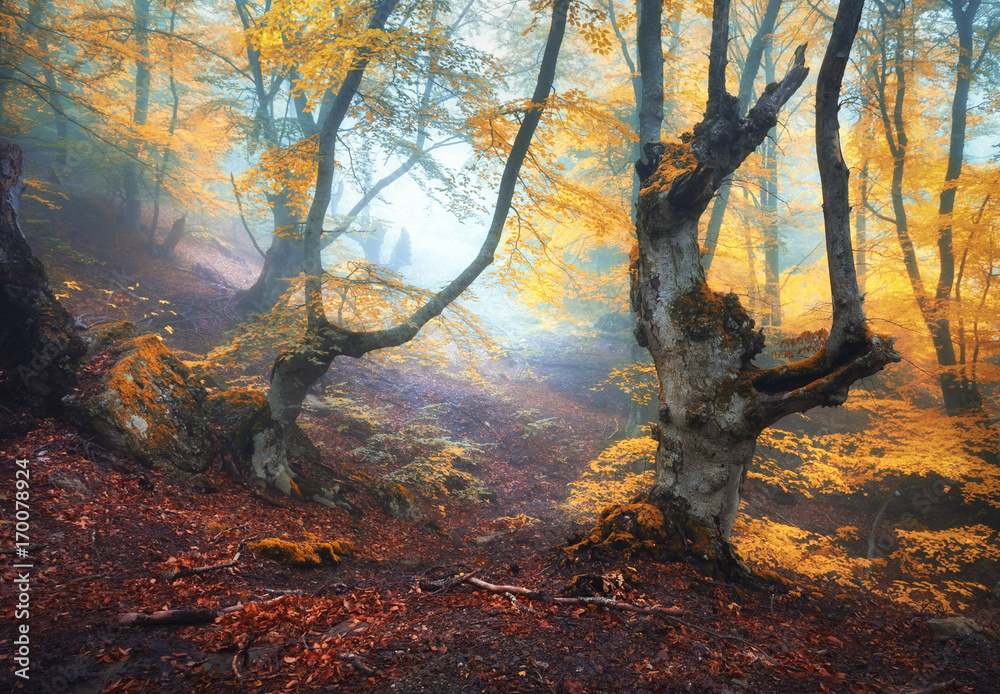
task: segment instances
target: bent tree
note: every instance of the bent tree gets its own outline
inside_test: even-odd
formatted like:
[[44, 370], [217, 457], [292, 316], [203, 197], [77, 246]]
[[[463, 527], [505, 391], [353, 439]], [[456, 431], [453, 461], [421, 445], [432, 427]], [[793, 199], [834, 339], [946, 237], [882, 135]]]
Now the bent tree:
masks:
[[739, 505], [740, 491], [759, 433], [787, 414], [845, 403], [851, 384], [900, 359], [890, 339], [870, 333], [858, 291], [850, 239], [847, 168], [839, 146], [838, 101], [843, 74], [863, 8], [863, 0], [842, 0], [818, 79], [816, 114], [816, 141], [823, 191], [825, 228], [833, 302], [832, 328], [826, 345], [809, 359], [766, 370], [751, 363], [764, 347], [764, 339], [735, 295], [711, 291], [707, 283], [698, 241], [698, 224], [714, 194], [775, 126], [779, 110], [806, 79], [805, 46], [800, 46], [785, 77], [769, 85], [746, 115], [725, 88], [730, 0], [715, 0], [709, 66], [707, 107], [703, 120], [691, 131], [664, 145], [665, 153], [655, 172], [644, 181], [637, 212], [637, 256], [632, 266], [632, 299], [637, 317], [636, 338], [652, 354], [661, 388], [658, 424], [652, 432], [658, 443], [654, 484], [648, 495], [625, 506], [607, 509], [585, 544], [635, 542], [667, 559], [694, 558], [709, 574], [738, 579], [747, 572], [728, 544]]
[[[398, 324], [381, 330], [353, 331], [336, 324], [327, 317], [324, 307], [321, 253], [324, 217], [331, 198], [338, 132], [360, 83], [371, 56], [362, 50], [356, 55], [334, 99], [319, 135], [316, 184], [303, 235], [305, 258], [305, 294], [307, 321], [305, 333], [294, 347], [279, 355], [272, 369], [268, 394], [268, 405], [277, 428], [255, 439], [253, 470], [257, 478], [289, 494], [301, 486], [288, 465], [287, 447], [293, 424], [297, 418], [307, 391], [328, 369], [338, 356], [359, 358], [372, 351], [402, 345], [414, 338], [424, 325], [442, 313], [492, 262], [504, 228], [520, 171], [553, 85], [557, 60], [567, 21], [570, 0], [555, 0], [550, 28], [534, 92], [521, 114], [520, 123], [502, 174], [492, 221], [478, 255], [458, 276]], [[375, 11], [369, 28], [382, 31], [397, 0], [382, 0]]]

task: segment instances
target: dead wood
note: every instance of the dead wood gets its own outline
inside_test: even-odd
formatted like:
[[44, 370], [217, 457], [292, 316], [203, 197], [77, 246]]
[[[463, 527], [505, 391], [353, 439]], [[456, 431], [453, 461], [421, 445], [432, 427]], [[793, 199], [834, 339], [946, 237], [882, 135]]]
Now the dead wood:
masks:
[[675, 615], [684, 614], [680, 608], [651, 605], [649, 606], [637, 605], [604, 597], [561, 597], [551, 596], [519, 586], [492, 584], [467, 574], [458, 580], [452, 579], [448, 581], [435, 581], [421, 580], [421, 585], [435, 590], [434, 594], [462, 583], [466, 583], [489, 592], [501, 594], [509, 594], [531, 600], [560, 605], [595, 605], [606, 608], [646, 614]]
[[131, 612], [123, 614], [118, 620], [118, 624], [122, 626], [137, 626], [148, 627], [203, 624], [212, 622], [219, 617], [239, 611], [250, 605], [259, 605], [270, 604], [281, 600], [286, 596], [282, 595], [273, 599], [261, 601], [253, 601], [245, 604], [241, 603], [225, 608], [213, 609], [206, 608], [192, 609], [161, 610], [150, 613], [143, 613]]
[[954, 679], [944, 682], [936, 683], [924, 688], [907, 690], [902, 694], [938, 694], [939, 692], [943, 692], [956, 685], [956, 681]]
[[289, 511], [292, 511], [289, 507], [277, 501], [271, 499], [262, 494], [256, 490], [251, 490], [251, 496], [269, 505]]
[[231, 561], [225, 562], [212, 565], [182, 569], [174, 573], [169, 580], [174, 581], [186, 576], [199, 574], [219, 569], [231, 567], [236, 565], [240, 556], [238, 551]]

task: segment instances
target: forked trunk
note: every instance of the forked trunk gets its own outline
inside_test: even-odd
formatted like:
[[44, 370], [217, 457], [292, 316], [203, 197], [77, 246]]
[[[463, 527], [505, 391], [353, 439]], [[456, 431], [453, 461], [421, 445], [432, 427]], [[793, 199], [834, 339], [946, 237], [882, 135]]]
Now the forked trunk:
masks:
[[273, 307], [290, 286], [290, 279], [299, 277], [304, 267], [304, 251], [300, 228], [301, 224], [289, 202], [291, 191], [284, 190], [271, 201], [274, 230], [272, 241], [265, 254], [264, 265], [254, 285], [240, 294], [237, 300], [237, 306], [242, 313], [265, 313]]
[[694, 558], [710, 575], [735, 580], [747, 577], [746, 569], [730, 549], [729, 538], [739, 507], [740, 489], [760, 431], [783, 416], [815, 407], [843, 404], [853, 383], [899, 360], [890, 340], [869, 333], [860, 303], [851, 251], [846, 167], [839, 148], [837, 110], [844, 67], [860, 18], [863, 0], [842, 0], [817, 85], [817, 151], [824, 197], [824, 216], [833, 300], [833, 321], [827, 345], [807, 360], [764, 371], [751, 364], [765, 342], [736, 295], [710, 291], [699, 255], [698, 222], [725, 179], [760, 145], [777, 120], [777, 113], [807, 77], [803, 45], [796, 50], [794, 64], [780, 82], [770, 84], [745, 118], [737, 98], [725, 92], [729, 0], [715, 0], [708, 80], [708, 103], [703, 121], [676, 141], [661, 144], [662, 160], [643, 184], [638, 205], [636, 254], [631, 266], [632, 304], [637, 315], [636, 338], [652, 355], [661, 385], [659, 423], [653, 434], [658, 443], [655, 483], [649, 494], [625, 506], [608, 508], [583, 546], [605, 545], [671, 559]]

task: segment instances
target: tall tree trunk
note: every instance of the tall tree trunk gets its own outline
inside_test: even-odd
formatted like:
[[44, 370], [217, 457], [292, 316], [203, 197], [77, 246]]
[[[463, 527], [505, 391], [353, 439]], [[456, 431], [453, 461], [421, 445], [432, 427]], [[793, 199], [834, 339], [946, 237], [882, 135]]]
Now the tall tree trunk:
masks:
[[284, 189], [269, 199], [272, 214], [273, 228], [272, 241], [265, 253], [263, 266], [254, 284], [248, 289], [240, 293], [236, 302], [237, 307], [243, 314], [265, 313], [271, 309], [289, 288], [291, 279], [299, 277], [304, 265], [304, 255], [301, 230], [301, 222], [290, 201], [292, 193], [289, 189]]
[[859, 203], [856, 214], [856, 247], [855, 251], [859, 290], [863, 298], [867, 291], [866, 285], [868, 272], [867, 253], [867, 216], [869, 201], [869, 162], [865, 160], [859, 175]]
[[781, 81], [770, 85], [745, 117], [736, 98], [724, 90], [729, 0], [715, 0], [706, 113], [700, 124], [667, 146], [663, 161], [640, 195], [637, 229], [639, 261], [633, 276], [632, 299], [639, 315], [638, 336], [653, 356], [661, 386], [661, 406], [654, 436], [658, 442], [655, 483], [643, 503], [630, 505], [635, 510], [626, 527], [617, 513], [607, 511], [587, 543], [620, 542], [629, 527], [648, 527], [652, 519], [659, 523], [657, 552], [675, 558], [692, 557], [710, 573], [739, 579], [746, 572], [728, 541], [739, 506], [740, 490], [759, 432], [783, 416], [817, 406], [843, 404], [852, 383], [899, 359], [888, 340], [868, 332], [857, 291], [848, 221], [847, 170], [839, 150], [837, 111], [841, 80], [863, 7], [863, 0], [842, 0], [819, 78], [817, 90], [817, 151], [820, 162], [834, 310], [830, 341], [819, 353], [804, 361], [765, 371], [751, 364], [765, 342], [735, 295], [710, 291], [699, 254], [698, 222], [723, 181], [757, 148], [777, 122], [777, 113], [807, 77], [803, 45], [796, 49], [794, 63]]
[[887, 143], [894, 160], [891, 188], [894, 223], [907, 275], [922, 317], [930, 333], [940, 370], [938, 378], [946, 410], [952, 414], [981, 409], [982, 399], [975, 381], [961, 376], [954, 369], [957, 363], [948, 314], [955, 267], [952, 239], [952, 216], [958, 179], [961, 173], [964, 151], [968, 97], [972, 72], [973, 22], [980, 0], [970, 0], [965, 4], [955, 2], [952, 6], [959, 42], [959, 54], [956, 66], [956, 84], [952, 107], [952, 120], [947, 173], [940, 197], [938, 247], [940, 272], [935, 293], [931, 296], [925, 285], [914, 244], [910, 236], [903, 184], [908, 142], [905, 127], [904, 111], [908, 76], [906, 70], [906, 24], [902, 19], [902, 9], [894, 14], [883, 8], [884, 21], [895, 23], [893, 66], [896, 80], [896, 88], [891, 116], [889, 112], [886, 73], [888, 63], [886, 41], [881, 45], [883, 69], [877, 96]]
[[[148, 244], [151, 250], [155, 250], [160, 208], [160, 201], [163, 184], [170, 162], [172, 141], [178, 121], [179, 113], [179, 95], [175, 78], [173, 59], [171, 57], [168, 80], [172, 99], [172, 107], [171, 118], [168, 130], [169, 140], [156, 174], [153, 197], [153, 213], [147, 237]], [[174, 34], [177, 8], [173, 7], [171, 13], [169, 31], [171, 35]], [[165, 255], [172, 257], [174, 248], [170, 248]]]
[[[148, 37], [150, 0], [133, 0], [134, 16], [134, 34], [136, 46], [135, 79], [135, 94], [132, 119], [133, 126], [140, 128], [147, 123], [151, 84], [150, 59]], [[125, 198], [122, 222], [126, 229], [134, 233], [140, 233], [141, 211], [141, 202], [140, 191], [142, 175], [142, 167], [140, 161], [141, 147], [138, 134], [134, 133], [126, 153], [127, 159], [123, 172], [123, 186]]]
[[[770, 45], [782, 0], [768, 0], [761, 23], [749, 45], [740, 78], [738, 95], [739, 112], [744, 112], [747, 108], [753, 92], [753, 85], [760, 67], [766, 45]], [[718, 189], [706, 230], [702, 253], [702, 263], [707, 273], [712, 264], [729, 200], [731, 189], [731, 179], [726, 179]]]
[[944, 184], [940, 195], [938, 245], [940, 268], [932, 312], [929, 323], [937, 352], [939, 364], [945, 368], [941, 376], [941, 385], [947, 411], [955, 413], [982, 409], [982, 398], [975, 380], [966, 373], [958, 373], [953, 369], [958, 363], [951, 334], [950, 321], [950, 305], [955, 273], [955, 256], [953, 246], [953, 215], [958, 184], [962, 169], [966, 136], [968, 101], [972, 75], [973, 23], [982, 0], [969, 0], [965, 3], [955, 0], [950, 4], [959, 39], [955, 91], [952, 104], [948, 162]]
[[[767, 315], [765, 324], [776, 328], [782, 324], [782, 312], [780, 290], [780, 253], [781, 243], [778, 219], [778, 128], [772, 128], [762, 146], [764, 169], [762, 185], [761, 205], [764, 221], [763, 227], [764, 243], [765, 302], [767, 306]], [[776, 68], [773, 57], [773, 42], [768, 41], [765, 50], [765, 78], [768, 84], [774, 81]]]
[[[643, 178], [638, 169], [646, 170], [655, 169], [662, 152], [657, 153], [656, 147], [646, 147], [647, 143], [660, 143], [664, 108], [663, 75], [664, 57], [662, 45], [662, 2], [658, 0], [639, 0], [639, 15], [637, 24], [636, 49], [639, 70], [633, 74], [633, 89], [636, 106], [636, 119], [638, 127], [638, 139], [635, 145], [637, 170], [633, 183], [633, 200], [637, 201]], [[657, 401], [644, 401], [634, 394], [630, 402], [630, 410], [625, 432], [627, 436], [634, 438], [644, 435], [645, 430], [656, 417], [658, 406]], [[648, 356], [635, 342], [630, 348], [630, 360], [634, 366], [642, 362], [648, 363]], [[630, 315], [633, 325], [637, 318], [634, 307], [630, 307]], [[646, 373], [638, 369], [632, 369], [638, 378]], [[623, 44], [623, 53], [628, 56], [627, 50]], [[635, 209], [633, 208], [633, 223], [635, 219]]]

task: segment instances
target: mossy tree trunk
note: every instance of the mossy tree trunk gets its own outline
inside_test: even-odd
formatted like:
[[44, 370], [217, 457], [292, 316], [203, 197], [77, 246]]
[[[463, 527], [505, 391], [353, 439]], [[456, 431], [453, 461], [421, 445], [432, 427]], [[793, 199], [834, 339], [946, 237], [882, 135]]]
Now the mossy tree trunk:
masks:
[[765, 342], [735, 294], [724, 295], [709, 289], [700, 256], [697, 224], [723, 181], [757, 148], [777, 122], [777, 113], [807, 77], [803, 45], [796, 52], [794, 62], [782, 80], [768, 86], [755, 105], [745, 114], [725, 87], [729, 0], [715, 0], [706, 114], [693, 131], [666, 145], [663, 159], [640, 193], [637, 222], [638, 256], [633, 272], [632, 299], [637, 316], [636, 336], [652, 355], [661, 385], [660, 419], [653, 433], [659, 445], [655, 481], [646, 501], [661, 508], [672, 543], [680, 535], [684, 555], [695, 557], [708, 571], [736, 579], [744, 573], [728, 542], [739, 505], [740, 491], [760, 431], [785, 415], [818, 406], [843, 404], [853, 383], [899, 360], [890, 340], [869, 333], [857, 289], [851, 248], [847, 196], [847, 168], [840, 154], [837, 115], [840, 86], [864, 0], [842, 1], [819, 78], [816, 127], [834, 308], [833, 325], [827, 345], [817, 354], [804, 361], [765, 371], [751, 364]]

